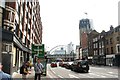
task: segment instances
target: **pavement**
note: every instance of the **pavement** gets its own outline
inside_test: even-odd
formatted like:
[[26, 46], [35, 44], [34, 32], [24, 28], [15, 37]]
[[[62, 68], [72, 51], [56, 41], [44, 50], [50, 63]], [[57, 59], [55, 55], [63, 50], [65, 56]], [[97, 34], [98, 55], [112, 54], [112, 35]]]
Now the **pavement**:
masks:
[[[17, 72], [13, 72], [12, 77], [12, 78], [17, 80], [22, 78], [22, 73], [21, 75], [19, 69]], [[34, 80], [35, 70], [34, 72], [34, 67], [32, 67], [31, 70], [29, 69], [30, 74], [27, 75], [27, 79], [28, 78], [32, 80]], [[48, 76], [41, 76], [41, 78], [48, 78]]]

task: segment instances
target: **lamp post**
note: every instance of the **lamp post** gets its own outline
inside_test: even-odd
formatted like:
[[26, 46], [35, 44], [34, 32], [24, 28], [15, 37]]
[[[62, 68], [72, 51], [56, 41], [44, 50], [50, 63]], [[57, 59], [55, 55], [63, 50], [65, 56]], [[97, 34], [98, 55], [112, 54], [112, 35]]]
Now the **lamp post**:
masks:
[[65, 62], [66, 60], [66, 49], [65, 51]]

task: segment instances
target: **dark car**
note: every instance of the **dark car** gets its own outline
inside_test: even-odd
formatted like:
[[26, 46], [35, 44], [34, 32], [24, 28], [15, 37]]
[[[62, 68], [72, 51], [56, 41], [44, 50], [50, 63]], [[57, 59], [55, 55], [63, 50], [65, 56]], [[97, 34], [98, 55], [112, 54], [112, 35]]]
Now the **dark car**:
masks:
[[89, 70], [89, 65], [87, 60], [76, 60], [76, 62], [75, 60], [71, 66], [71, 70], [79, 72], [87, 72], [88, 74]]
[[51, 65], [51, 67], [57, 67], [57, 63], [56, 62], [52, 62]]
[[65, 68], [70, 69], [71, 69], [71, 64], [72, 66], [73, 62], [67, 62], [66, 66], [65, 67]]

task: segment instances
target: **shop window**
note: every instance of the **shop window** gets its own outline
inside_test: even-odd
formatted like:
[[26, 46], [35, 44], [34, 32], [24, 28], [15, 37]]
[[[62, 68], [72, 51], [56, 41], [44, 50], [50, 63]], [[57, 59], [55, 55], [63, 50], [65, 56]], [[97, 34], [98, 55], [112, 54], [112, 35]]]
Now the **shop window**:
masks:
[[120, 53], [120, 46], [117, 46], [118, 53]]
[[3, 52], [6, 51], [6, 47], [5, 44], [2, 44], [2, 50]]
[[5, 45], [5, 51], [9, 52], [7, 51], [9, 51], [9, 46], [7, 45]]
[[2, 14], [0, 12], [0, 28], [2, 25]]
[[10, 45], [9, 48], [9, 52], [12, 52], [12, 45]]

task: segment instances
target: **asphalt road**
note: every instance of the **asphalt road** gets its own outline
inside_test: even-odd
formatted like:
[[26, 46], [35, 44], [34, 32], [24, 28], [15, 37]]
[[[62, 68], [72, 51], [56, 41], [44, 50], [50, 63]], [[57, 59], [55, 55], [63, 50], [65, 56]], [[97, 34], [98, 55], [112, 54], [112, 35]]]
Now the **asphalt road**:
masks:
[[55, 79], [53, 78], [58, 78], [65, 79], [66, 78], [71, 79], [75, 78], [73, 79], [78, 79], [83, 80], [81, 79], [86, 79], [90, 80], [91, 79], [96, 79], [94, 80], [98, 79], [103, 78], [101, 79], [103, 80], [103, 79], [108, 80], [106, 79], [111, 80], [109, 79], [113, 80], [117, 80], [118, 78], [118, 69], [116, 68], [111, 67], [99, 66], [101, 67], [97, 66], [90, 66], [90, 68], [89, 73], [81, 73], [75, 72], [65, 68], [61, 67], [57, 66], [59, 67], [51, 68], [49, 63], [47, 66], [47, 73], [48, 77], [52, 79], [52, 78]]

